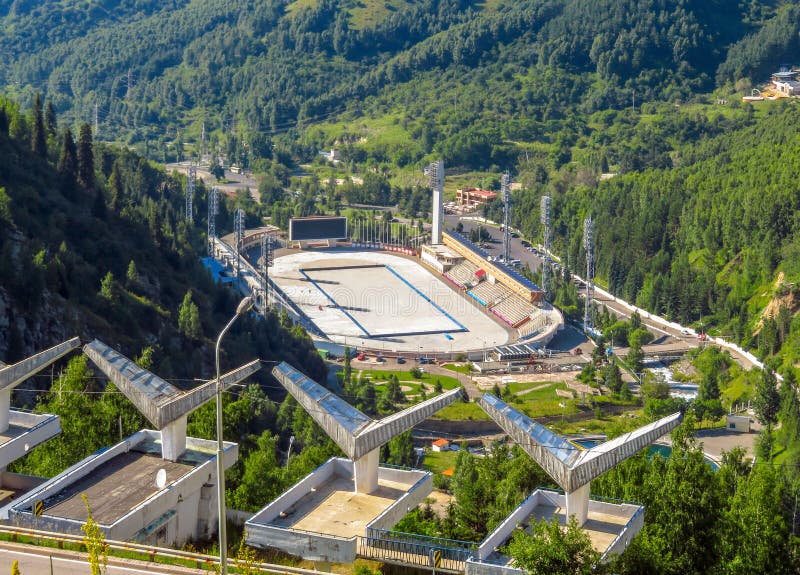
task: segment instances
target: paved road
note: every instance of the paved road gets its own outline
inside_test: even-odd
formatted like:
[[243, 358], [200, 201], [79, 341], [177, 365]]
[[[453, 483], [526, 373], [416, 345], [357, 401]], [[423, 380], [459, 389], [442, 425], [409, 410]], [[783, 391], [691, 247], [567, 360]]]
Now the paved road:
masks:
[[[653, 319], [649, 314], [644, 314], [642, 318], [643, 322], [651, 332], [657, 336], [669, 336], [664, 339], [665, 351], [685, 350], [703, 345], [695, 335], [683, 333], [680, 329], [673, 328]], [[527, 263], [531, 270], [537, 270], [541, 267], [542, 259], [537, 255], [528, 251], [522, 244], [522, 238], [511, 238], [510, 255], [512, 259], [519, 259], [523, 265]], [[616, 298], [608, 298], [596, 293], [594, 300], [600, 305], [605, 305], [609, 310], [620, 318], [626, 319], [633, 315], [631, 311]], [[502, 251], [502, 233], [497, 227], [484, 224], [480, 224], [491, 236], [494, 242], [487, 251], [493, 255], [500, 255]], [[457, 215], [447, 214], [445, 218], [447, 229], [453, 229], [460, 220], [466, 236], [472, 229], [478, 227], [479, 223], [471, 220], [463, 220]], [[734, 349], [726, 348], [734, 359], [745, 369], [751, 369], [755, 366], [749, 358], [739, 353]], [[580, 286], [585, 290], [585, 284]]]
[[[518, 259], [523, 266], [527, 263], [532, 271], [538, 271], [542, 264], [542, 258], [526, 249], [522, 244], [522, 238], [512, 238], [510, 243], [509, 252], [511, 259]], [[503, 247], [502, 240], [503, 235], [499, 228], [483, 224], [479, 225], [492, 236], [492, 241], [486, 245], [490, 246], [486, 250], [490, 255], [497, 256], [501, 256]], [[454, 229], [460, 220], [463, 226], [463, 235], [468, 238], [471, 230], [478, 227], [479, 223], [474, 221], [460, 219], [458, 215], [447, 214], [445, 218], [446, 230]]]
[[[60, 575], [91, 575], [91, 569], [86, 559], [86, 555], [82, 553], [3, 542], [0, 545], [0, 573], [10, 573], [13, 561], [18, 560], [21, 575], [45, 575], [51, 573], [51, 553], [52, 555], [52, 573]], [[139, 561], [118, 559], [110, 557], [107, 571], [107, 575], [145, 574], [152, 575], [186, 575], [205, 574], [209, 571], [173, 566], [166, 566]]]

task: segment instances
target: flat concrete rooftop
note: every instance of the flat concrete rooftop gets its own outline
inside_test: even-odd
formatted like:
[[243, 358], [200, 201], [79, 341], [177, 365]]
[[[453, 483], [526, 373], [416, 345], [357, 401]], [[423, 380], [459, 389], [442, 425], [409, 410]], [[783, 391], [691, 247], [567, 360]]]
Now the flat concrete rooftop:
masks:
[[367, 525], [392, 505], [413, 486], [415, 482], [406, 483], [379, 479], [379, 487], [375, 492], [368, 494], [354, 492], [355, 488], [353, 480], [336, 475], [334, 480], [327, 482], [310, 492], [284, 512], [283, 516], [277, 518], [270, 522], [272, 526], [343, 537], [363, 536]]
[[[594, 549], [604, 558], [611, 554], [621, 553], [643, 525], [643, 507], [635, 503], [604, 501], [590, 498], [587, 521], [580, 528], [589, 538]], [[493, 532], [484, 540], [479, 549], [479, 556], [489, 564], [510, 566], [511, 559], [500, 551], [506, 544], [516, 529], [521, 528], [530, 531], [531, 526], [541, 521], [550, 522], [555, 516], [561, 526], [565, 526], [567, 522], [565, 495], [554, 491], [538, 489], [527, 499]], [[468, 571], [474, 574], [489, 573], [473, 563]]]
[[167, 485], [178, 480], [195, 469], [194, 465], [167, 461], [156, 455], [133, 451], [129, 451], [115, 457], [99, 467], [91, 474], [73, 483], [44, 502], [44, 514], [59, 518], [86, 521], [86, 508], [81, 496], [84, 492], [88, 498], [94, 519], [101, 525], [111, 525], [161, 490], [156, 486], [156, 476], [160, 468], [167, 472]]
[[4, 506], [10, 503], [21, 495], [30, 490], [26, 487], [17, 489], [3, 485], [5, 486], [0, 487], [0, 507]]
[[[620, 509], [618, 514], [611, 514], [592, 510], [590, 505], [587, 521], [581, 528], [589, 537], [595, 550], [603, 554], [609, 547], [615, 538], [619, 535], [635, 513], [637, 509]], [[565, 526], [567, 521], [566, 514], [566, 508], [561, 506], [540, 505], [536, 507], [530, 518], [539, 521], [552, 521], [552, 517], [557, 517], [560, 525]]]
[[1, 433], [0, 434], [0, 448], [6, 444], [20, 437], [29, 431], [39, 423], [32, 421], [30, 425], [10, 424], [7, 430]]

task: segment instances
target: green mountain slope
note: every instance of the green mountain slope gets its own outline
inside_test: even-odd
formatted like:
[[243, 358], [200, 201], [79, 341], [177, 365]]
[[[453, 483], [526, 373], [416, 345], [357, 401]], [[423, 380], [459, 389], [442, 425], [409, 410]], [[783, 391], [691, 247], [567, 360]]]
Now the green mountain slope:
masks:
[[[75, 335], [87, 340], [97, 336], [132, 357], [148, 346], [155, 346], [154, 369], [165, 377], [191, 378], [207, 376], [212, 370], [213, 337], [235, 307], [235, 297], [229, 290], [215, 286], [199, 261], [205, 222], [191, 228], [184, 220], [183, 182], [152, 167], [146, 160], [128, 151], [87, 143], [95, 158], [92, 164], [86, 158], [83, 133], [77, 147], [77, 163], [64, 160], [65, 134], [52, 124], [37, 121], [35, 114], [22, 114], [10, 101], [0, 100], [0, 207], [0, 318], [0, 356], [6, 362], [19, 360], [25, 354]], [[274, 315], [266, 321], [246, 320], [246, 326], [232, 335], [228, 349], [231, 363], [257, 357], [289, 359], [321, 378], [325, 369], [302, 332], [285, 330]], [[198, 309], [196, 321], [181, 324], [179, 309], [187, 293]], [[30, 150], [40, 130], [46, 131], [47, 142], [43, 157]], [[224, 207], [220, 226], [226, 226]]]
[[[174, 138], [178, 129], [198, 137], [203, 121], [208, 131], [225, 130], [239, 124], [248, 132], [277, 131], [359, 106], [357, 102], [431, 70], [443, 73], [479, 70], [488, 78], [501, 78], [498, 60], [525, 70], [534, 66], [592, 76], [588, 90], [570, 104], [581, 103], [595, 109], [625, 105], [634, 89], [643, 98], [687, 98], [696, 90], [710, 90], [721, 63], [720, 82], [742, 73], [757, 73], [785, 52], [762, 45], [754, 56], [748, 33], [788, 28], [773, 24], [773, 2], [743, 3], [732, 8], [728, 2], [673, 0], [661, 2], [550, 0], [476, 2], [471, 0], [408, 0], [382, 3], [333, 0], [287, 2], [283, 0], [175, 1], [166, 3], [98, 0], [93, 2], [5, 3], [0, 8], [0, 50], [10, 56], [0, 64], [0, 81], [27, 96], [44, 89], [60, 111], [72, 118], [89, 119], [96, 105], [107, 136]], [[774, 21], [792, 21], [782, 9]], [[737, 66], [743, 58], [751, 64]]]

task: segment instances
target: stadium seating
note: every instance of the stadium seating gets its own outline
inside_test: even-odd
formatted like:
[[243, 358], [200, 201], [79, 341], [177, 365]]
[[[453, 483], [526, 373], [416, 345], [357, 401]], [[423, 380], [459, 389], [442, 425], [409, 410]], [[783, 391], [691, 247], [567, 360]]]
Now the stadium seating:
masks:
[[523, 338], [539, 331], [546, 327], [549, 323], [549, 318], [547, 314], [540, 311], [536, 310], [530, 320], [519, 326], [518, 331], [519, 337]]
[[536, 311], [535, 306], [516, 294], [511, 294], [491, 308], [491, 311], [502, 320], [512, 326], [516, 326], [523, 322], [532, 314]]
[[485, 281], [480, 283], [469, 291], [472, 296], [483, 302], [490, 307], [499, 301], [505, 298], [511, 294], [511, 290], [499, 283], [492, 284], [491, 282]]
[[470, 283], [474, 280], [474, 275], [478, 268], [472, 263], [465, 260], [456, 265], [443, 275], [452, 282], [459, 286], [463, 287]]

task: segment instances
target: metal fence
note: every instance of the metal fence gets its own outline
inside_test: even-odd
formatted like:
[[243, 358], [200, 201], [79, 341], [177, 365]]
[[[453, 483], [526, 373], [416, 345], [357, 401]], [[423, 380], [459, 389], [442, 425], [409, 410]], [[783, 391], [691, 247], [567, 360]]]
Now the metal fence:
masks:
[[434, 567], [438, 570], [457, 572], [464, 572], [464, 562], [473, 555], [477, 547], [476, 543], [399, 532], [373, 528], [368, 528], [365, 537], [360, 538], [358, 554], [363, 557], [388, 563], [417, 566], [428, 568]]

